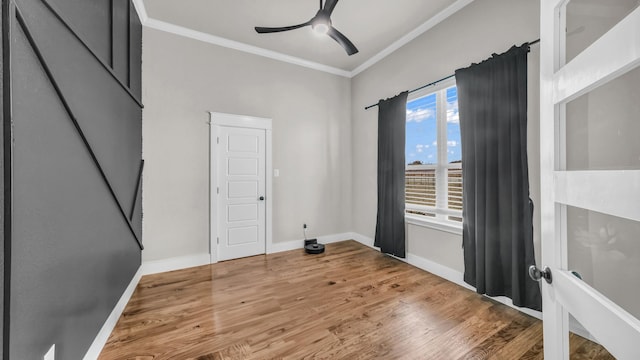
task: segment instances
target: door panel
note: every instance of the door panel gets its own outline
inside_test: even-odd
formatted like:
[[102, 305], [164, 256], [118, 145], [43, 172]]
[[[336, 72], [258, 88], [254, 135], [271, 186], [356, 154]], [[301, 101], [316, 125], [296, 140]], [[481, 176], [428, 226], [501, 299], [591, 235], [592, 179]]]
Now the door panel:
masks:
[[[228, 245], [243, 245], [252, 244], [256, 243], [259, 231], [257, 226], [249, 226], [247, 227], [240, 227], [232, 228], [228, 230]], [[250, 255], [255, 255], [254, 253]]]
[[229, 176], [248, 175], [258, 176], [258, 159], [253, 159], [231, 158], [228, 161], [227, 173]]
[[257, 204], [246, 204], [242, 205], [228, 205], [228, 217], [227, 221], [230, 223], [240, 221], [249, 221], [254, 220], [258, 218], [258, 208]]
[[266, 164], [265, 130], [244, 128], [226, 127], [220, 127], [218, 148], [219, 166], [217, 173], [219, 178], [220, 190], [217, 197], [219, 236], [219, 260], [224, 260], [261, 254], [265, 253], [266, 242], [265, 235], [266, 220], [265, 213], [265, 188]]
[[637, 137], [639, 132], [640, 74], [640, 9], [637, 1], [541, 0], [541, 202], [542, 266], [550, 267], [551, 277], [549, 283], [543, 282], [543, 306], [545, 359], [568, 359], [569, 350], [569, 317], [574, 318], [615, 357], [622, 359], [640, 359], [640, 307], [637, 303], [640, 285], [640, 147]]
[[240, 198], [248, 196], [258, 197], [258, 181], [238, 181], [229, 184], [228, 189], [228, 195], [227, 193], [228, 198], [232, 199], [236, 198]]

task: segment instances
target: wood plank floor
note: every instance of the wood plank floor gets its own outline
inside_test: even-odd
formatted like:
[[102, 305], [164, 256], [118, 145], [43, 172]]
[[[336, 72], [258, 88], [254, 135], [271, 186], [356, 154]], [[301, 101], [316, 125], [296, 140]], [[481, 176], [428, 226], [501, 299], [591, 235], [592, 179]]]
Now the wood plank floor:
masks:
[[[543, 359], [542, 326], [540, 321], [445, 280], [375, 251], [354, 241], [328, 244], [326, 254], [306, 255], [300, 250], [235, 260], [211, 265], [143, 277], [102, 352], [100, 359], [197, 359], [201, 360], [222, 359]], [[571, 336], [572, 359], [612, 359], [610, 355], [600, 346], [577, 336]]]

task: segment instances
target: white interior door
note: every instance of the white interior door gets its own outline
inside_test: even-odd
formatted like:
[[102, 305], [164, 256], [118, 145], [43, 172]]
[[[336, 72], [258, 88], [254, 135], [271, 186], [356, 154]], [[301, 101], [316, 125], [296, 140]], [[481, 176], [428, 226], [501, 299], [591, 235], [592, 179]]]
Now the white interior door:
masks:
[[542, 265], [550, 268], [551, 282], [542, 281], [545, 359], [569, 359], [569, 324], [579, 323], [617, 359], [640, 359], [640, 217], [640, 86], [640, 9], [638, 0], [541, 0], [541, 163]]
[[267, 149], [266, 142], [266, 129], [261, 129], [214, 125], [215, 129], [212, 139], [212, 154], [213, 182], [212, 193], [213, 226], [212, 237], [215, 236], [218, 261], [263, 254], [266, 252], [266, 213], [267, 209], [266, 172]]

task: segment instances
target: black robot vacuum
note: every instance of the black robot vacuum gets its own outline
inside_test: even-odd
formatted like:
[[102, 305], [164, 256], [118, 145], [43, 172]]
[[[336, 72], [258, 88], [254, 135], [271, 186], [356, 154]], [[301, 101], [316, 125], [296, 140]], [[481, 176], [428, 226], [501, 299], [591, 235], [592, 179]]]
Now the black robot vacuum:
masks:
[[304, 247], [306, 253], [309, 254], [319, 254], [324, 253], [326, 247], [322, 244], [317, 243], [317, 239], [307, 239], [307, 233], [306, 235], [307, 225], [303, 223], [304, 242], [305, 246]]
[[319, 254], [324, 252], [325, 251], [325, 247], [323, 244], [313, 243], [314, 244], [309, 244], [305, 246], [305, 249], [306, 253], [311, 254]]

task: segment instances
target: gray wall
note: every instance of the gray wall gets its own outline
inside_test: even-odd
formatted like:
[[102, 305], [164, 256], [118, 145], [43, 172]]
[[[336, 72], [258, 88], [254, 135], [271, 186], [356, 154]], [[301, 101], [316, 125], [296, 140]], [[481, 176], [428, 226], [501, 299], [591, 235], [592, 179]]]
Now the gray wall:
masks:
[[[374, 238], [376, 214], [376, 189], [377, 109], [364, 110], [365, 106], [375, 103], [381, 98], [391, 97], [406, 89], [412, 89], [451, 74], [457, 69], [487, 59], [492, 54], [506, 51], [514, 44], [518, 45], [539, 38], [539, 5], [537, 1], [525, 0], [476, 0], [446, 20], [354, 78], [352, 82], [353, 215], [353, 231]], [[461, 236], [430, 229], [425, 229], [409, 224], [407, 234], [409, 252], [459, 271], [463, 271]], [[535, 204], [539, 204], [539, 79], [539, 47], [534, 45], [529, 56], [529, 88], [528, 147], [531, 194]], [[540, 253], [539, 237], [540, 216], [536, 207], [534, 219], [536, 253]]]
[[302, 223], [309, 223], [309, 236], [343, 233], [351, 230], [351, 162], [350, 83], [349, 79], [213, 45], [144, 27], [143, 64], [143, 98], [146, 105], [143, 120], [143, 150], [145, 161], [144, 194], [144, 261], [164, 259], [178, 256], [209, 253], [209, 140], [208, 111], [273, 118], [273, 167], [280, 170], [280, 176], [273, 179], [273, 242], [302, 240]]
[[[137, 53], [119, 44], [110, 47], [111, 26], [97, 26], [110, 16], [109, 0], [87, 2], [57, 0], [51, 4], [97, 55], [97, 60], [40, 0], [19, 0], [18, 4], [36, 46], [29, 41], [26, 31], [12, 17], [12, 132], [3, 138], [12, 142], [12, 209], [10, 298], [9, 339], [9, 354], [12, 359], [41, 359], [52, 344], [56, 344], [56, 359], [81, 359], [140, 265], [140, 250], [135, 236], [141, 237], [141, 206], [135, 206], [131, 228], [126, 220], [133, 206], [141, 157], [141, 109], [134, 99], [140, 97], [139, 91], [133, 90], [132, 97], [118, 81], [125, 85], [140, 83], [140, 58], [131, 60], [130, 55]], [[128, 35], [130, 26], [135, 28], [134, 13], [113, 21], [113, 27]], [[68, 107], [77, 120], [77, 128], [61, 99], [66, 98]], [[114, 1], [115, 5], [129, 12], [129, 3]], [[127, 70], [113, 72], [104, 68], [101, 61], [109, 68]], [[58, 85], [62, 97], [54, 90], [54, 80]], [[132, 46], [140, 46], [140, 40], [133, 39]], [[45, 66], [50, 69], [51, 77], [45, 71]], [[95, 161], [104, 172], [104, 179]], [[38, 47], [43, 59], [37, 57]]]

